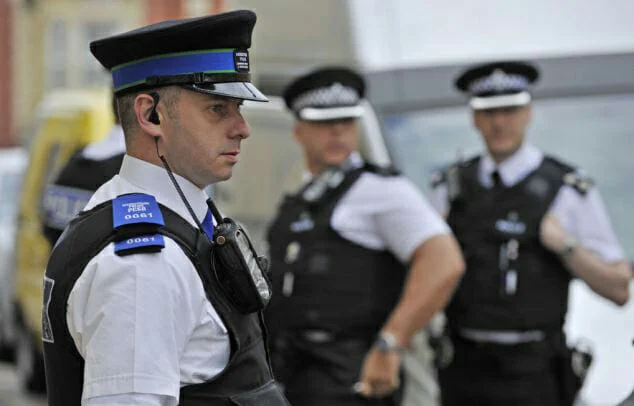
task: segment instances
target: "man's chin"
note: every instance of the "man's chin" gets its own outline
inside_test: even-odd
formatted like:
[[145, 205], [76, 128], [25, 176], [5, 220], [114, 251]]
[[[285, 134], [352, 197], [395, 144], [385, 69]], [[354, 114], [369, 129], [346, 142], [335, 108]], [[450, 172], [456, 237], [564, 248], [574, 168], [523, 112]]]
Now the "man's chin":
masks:
[[229, 180], [232, 176], [232, 171], [229, 171], [229, 172], [220, 176], [218, 176], [217, 181], [224, 181]]
[[343, 164], [349, 156], [351, 154], [341, 154], [343, 155], [332, 156], [327, 159], [326, 160], [326, 164], [329, 166], [339, 166]]
[[232, 176], [232, 170], [230, 169], [221, 173], [217, 173], [213, 174], [213, 180], [208, 184], [211, 184], [223, 181], [229, 180]]
[[489, 149], [490, 152], [492, 156], [497, 157], [503, 159], [507, 158], [511, 156], [519, 149], [520, 145], [500, 145]]

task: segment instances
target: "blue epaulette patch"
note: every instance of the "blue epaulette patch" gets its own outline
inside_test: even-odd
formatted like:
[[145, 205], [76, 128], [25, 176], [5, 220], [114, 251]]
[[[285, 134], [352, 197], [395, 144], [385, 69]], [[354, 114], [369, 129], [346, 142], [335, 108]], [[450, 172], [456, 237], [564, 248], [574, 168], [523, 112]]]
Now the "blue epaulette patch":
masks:
[[120, 256], [128, 255], [140, 252], [160, 252], [165, 246], [164, 237], [160, 234], [148, 234], [146, 235], [141, 235], [128, 238], [115, 243], [114, 249], [116, 254]]
[[112, 201], [113, 215], [113, 228], [117, 229], [127, 225], [140, 224], [153, 224], [161, 226], [164, 225], [164, 220], [156, 199], [150, 195], [138, 193], [119, 196]]
[[119, 196], [112, 201], [113, 219], [113, 229], [121, 231], [124, 237], [115, 242], [115, 253], [120, 256], [143, 252], [160, 252], [165, 246], [164, 236], [157, 232], [159, 227], [165, 225], [163, 216], [159, 206], [155, 198], [147, 194], [136, 193]]

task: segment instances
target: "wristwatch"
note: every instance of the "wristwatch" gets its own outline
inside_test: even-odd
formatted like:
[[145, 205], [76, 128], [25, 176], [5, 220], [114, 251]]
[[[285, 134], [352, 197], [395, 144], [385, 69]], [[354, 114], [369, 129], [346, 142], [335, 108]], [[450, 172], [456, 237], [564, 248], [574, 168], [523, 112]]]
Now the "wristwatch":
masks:
[[564, 246], [563, 249], [558, 252], [558, 253], [561, 257], [566, 258], [570, 257], [578, 245], [578, 243], [576, 239], [570, 236], [567, 236], [564, 242]]
[[378, 349], [379, 351], [384, 352], [393, 352], [402, 353], [405, 349], [399, 345], [394, 335], [390, 333], [386, 332], [380, 332], [377, 337], [374, 343], [374, 347]]

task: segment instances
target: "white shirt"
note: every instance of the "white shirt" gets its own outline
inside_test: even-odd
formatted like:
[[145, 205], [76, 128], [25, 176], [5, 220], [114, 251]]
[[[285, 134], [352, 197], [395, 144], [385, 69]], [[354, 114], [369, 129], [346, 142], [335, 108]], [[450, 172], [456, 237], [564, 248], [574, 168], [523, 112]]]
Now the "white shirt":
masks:
[[[602, 199], [596, 187], [592, 187], [584, 196], [568, 185], [563, 185], [551, 205], [551, 210], [556, 216], [567, 233], [575, 237], [583, 247], [597, 253], [605, 262], [612, 262], [626, 258], [624, 252], [614, 232]], [[488, 188], [492, 187], [491, 173], [497, 169], [502, 183], [508, 187], [513, 187], [541, 165], [544, 155], [541, 151], [534, 146], [525, 142], [513, 155], [497, 166], [489, 154], [483, 156], [479, 164], [478, 173], [478, 179], [481, 185]], [[446, 184], [442, 184], [435, 188], [433, 202], [438, 212], [446, 215], [449, 210], [448, 193]]]
[[[377, 250], [385, 249], [391, 252], [403, 263], [408, 264], [415, 249], [432, 237], [451, 233], [450, 229], [413, 183], [403, 176], [383, 176], [364, 172], [337, 204], [331, 219], [331, 226], [344, 238], [366, 248]], [[359, 167], [364, 165], [359, 153], [353, 153], [351, 157], [352, 167]]]
[[[227, 329], [206, 297], [202, 283], [193, 264], [174, 241], [166, 237], [164, 249], [159, 253], [140, 254], [120, 257], [114, 253], [114, 244], [110, 244], [89, 262], [70, 293], [67, 310], [68, 328], [79, 352], [85, 360], [84, 386], [82, 398], [82, 405], [177, 405], [180, 386], [207, 381], [223, 370], [228, 363], [230, 347]], [[164, 169], [126, 155], [119, 174], [98, 189], [85, 209], [89, 209], [100, 203], [126, 193], [144, 193], [152, 195], [161, 203], [195, 225]], [[201, 222], [207, 213], [206, 193], [180, 176], [175, 176], [196, 215]]]

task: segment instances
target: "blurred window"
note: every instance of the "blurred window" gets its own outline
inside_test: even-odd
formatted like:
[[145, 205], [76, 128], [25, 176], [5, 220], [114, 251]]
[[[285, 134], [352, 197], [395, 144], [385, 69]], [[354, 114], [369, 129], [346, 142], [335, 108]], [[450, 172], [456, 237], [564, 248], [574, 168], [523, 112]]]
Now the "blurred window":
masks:
[[[634, 189], [630, 179], [634, 169], [634, 161], [630, 146], [634, 136], [634, 93], [608, 96], [539, 100], [533, 103], [533, 118], [528, 133], [528, 139], [543, 150], [583, 169], [596, 180], [610, 214], [616, 232], [629, 255], [634, 255], [634, 219], [627, 210], [634, 205]], [[434, 170], [445, 166], [459, 157], [468, 158], [484, 149], [479, 135], [473, 126], [471, 113], [465, 106], [443, 109], [420, 111], [388, 116], [384, 120], [388, 148], [397, 167], [406, 173], [425, 193], [429, 195], [429, 179]]]
[[48, 29], [47, 59], [46, 64], [48, 76], [47, 77], [47, 87], [50, 89], [66, 86], [68, 50], [68, 42], [67, 25], [65, 21], [61, 20], [54, 20], [50, 25]]
[[[90, 52], [83, 52], [82, 76], [82, 81], [81, 85], [86, 86], [108, 85], [110, 82], [110, 75], [93, 56]], [[81, 36], [82, 42], [82, 49], [88, 50], [91, 41], [109, 36], [116, 32], [120, 24], [115, 21], [91, 21], [83, 23]]]
[[89, 51], [89, 45], [91, 41], [108, 36], [118, 31], [121, 26], [121, 22], [109, 17], [108, 19], [96, 20], [57, 19], [52, 21], [49, 26], [47, 35], [48, 41], [46, 48], [47, 89], [52, 89], [62, 87], [92, 87], [110, 84], [110, 75], [92, 55]]

